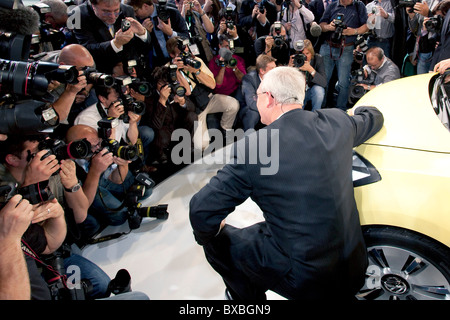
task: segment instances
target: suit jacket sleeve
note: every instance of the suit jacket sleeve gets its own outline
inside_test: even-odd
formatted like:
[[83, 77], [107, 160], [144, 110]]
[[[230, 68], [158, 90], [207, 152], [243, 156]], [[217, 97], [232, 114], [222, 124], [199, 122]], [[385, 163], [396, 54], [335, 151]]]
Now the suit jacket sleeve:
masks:
[[378, 132], [382, 128], [384, 121], [383, 115], [379, 110], [374, 107], [359, 107], [354, 110], [355, 114], [350, 118], [352, 119], [355, 131], [354, 142], [354, 147], [358, 146], [370, 138]]
[[[250, 178], [241, 156], [239, 157], [232, 157], [232, 164], [228, 164], [213, 177], [210, 182], [197, 193], [190, 201], [190, 220], [193, 230], [195, 238], [199, 245], [205, 245], [210, 241], [218, 234], [221, 221], [227, 217], [235, 208], [249, 197], [252, 191]], [[243, 146], [239, 143], [234, 145], [239, 151], [238, 145]], [[246, 139], [241, 139], [242, 144]], [[237, 152], [234, 154], [243, 154]]]
[[[243, 77], [241, 86], [241, 90], [244, 97], [246, 106], [250, 108], [252, 110], [258, 112], [256, 101], [254, 101], [253, 96], [256, 92], [257, 88], [256, 80], [254, 78], [254, 74], [252, 73], [253, 74], [248, 74]], [[256, 77], [258, 76], [257, 74]]]

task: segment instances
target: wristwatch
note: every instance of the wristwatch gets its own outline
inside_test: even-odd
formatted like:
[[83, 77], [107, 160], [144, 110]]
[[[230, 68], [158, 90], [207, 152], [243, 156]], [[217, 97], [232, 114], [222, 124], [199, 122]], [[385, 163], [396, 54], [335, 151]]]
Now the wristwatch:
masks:
[[65, 188], [64, 186], [64, 190], [70, 193], [73, 193], [78, 191], [81, 187], [81, 183], [78, 179], [78, 181], [75, 185], [70, 188]]

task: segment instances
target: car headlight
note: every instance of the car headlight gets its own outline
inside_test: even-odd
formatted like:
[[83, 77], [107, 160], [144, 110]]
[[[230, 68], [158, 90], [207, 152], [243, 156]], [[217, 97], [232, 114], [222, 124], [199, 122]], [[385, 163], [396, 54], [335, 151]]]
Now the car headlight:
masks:
[[365, 185], [376, 182], [381, 180], [381, 176], [375, 167], [366, 159], [355, 151], [353, 149], [353, 158], [352, 171], [353, 183], [354, 187], [362, 186]]

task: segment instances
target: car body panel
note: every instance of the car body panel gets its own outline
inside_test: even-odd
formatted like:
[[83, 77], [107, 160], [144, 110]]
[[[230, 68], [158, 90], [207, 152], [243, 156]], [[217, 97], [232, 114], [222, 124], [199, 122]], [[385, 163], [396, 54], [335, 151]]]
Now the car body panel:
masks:
[[375, 144], [441, 152], [450, 153], [450, 134], [440, 121], [433, 110], [429, 94], [429, 83], [434, 74], [429, 72], [429, 74], [414, 76], [398, 79], [382, 85], [366, 93], [354, 106], [375, 106], [383, 113], [385, 121], [384, 126], [377, 134], [366, 142]]
[[381, 86], [366, 94], [355, 106], [373, 105], [383, 113], [385, 120], [382, 130], [365, 143], [354, 149], [364, 157], [377, 169], [381, 176], [381, 181], [355, 188], [355, 196], [362, 225], [386, 225], [395, 226], [415, 231], [428, 236], [450, 247], [450, 208], [447, 204], [450, 187], [450, 133], [442, 124], [433, 109], [429, 97], [429, 82], [434, 74], [426, 74], [397, 80]]

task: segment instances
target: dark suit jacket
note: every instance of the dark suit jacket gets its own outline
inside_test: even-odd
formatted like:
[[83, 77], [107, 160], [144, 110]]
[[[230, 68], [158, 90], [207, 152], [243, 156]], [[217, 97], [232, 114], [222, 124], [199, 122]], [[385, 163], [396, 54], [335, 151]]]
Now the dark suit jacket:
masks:
[[256, 32], [258, 37], [269, 34], [270, 30], [270, 26], [277, 20], [277, 13], [275, 5], [268, 1], [265, 1], [266, 16], [268, 23], [263, 26], [258, 22], [256, 18], [252, 19], [252, 12], [255, 5], [254, 0], [244, 0], [241, 5], [238, 17], [239, 17], [239, 25], [244, 28], [244, 27], [248, 30], [251, 26], [256, 26]]
[[256, 103], [253, 98], [261, 82], [260, 78], [258, 74], [257, 70], [253, 70], [243, 76], [241, 86], [241, 95], [239, 95], [239, 99], [241, 107], [239, 111], [238, 115], [242, 122], [244, 131], [246, 131], [249, 129], [254, 129], [258, 123], [260, 119], [259, 112], [257, 108]]
[[[328, 294], [323, 288], [335, 288], [341, 293], [357, 292], [363, 284], [367, 263], [366, 251], [353, 192], [352, 172], [352, 148], [362, 143], [381, 129], [383, 122], [382, 114], [376, 109], [360, 107], [352, 118], [340, 109], [326, 109], [313, 112], [298, 109], [287, 112], [273, 123], [238, 141], [234, 157], [211, 181], [192, 198], [190, 204], [190, 219], [197, 242], [202, 245], [213, 243], [222, 220], [249, 197], [261, 208], [265, 221], [258, 235], [249, 232], [255, 227], [242, 228], [242, 237], [237, 241], [245, 244], [223, 249], [237, 265], [246, 268], [246, 274], [262, 288], [269, 288], [290, 272], [292, 286], [296, 288], [295, 299], [306, 299], [326, 298]], [[264, 144], [266, 136], [271, 149], [258, 151], [259, 142]], [[273, 160], [268, 164], [262, 164], [261, 155]], [[220, 233], [227, 232], [227, 225]], [[251, 237], [252, 241], [244, 240]]]
[[[80, 18], [80, 28], [75, 28], [73, 31], [78, 43], [82, 45], [88, 49], [92, 55], [96, 64], [97, 71], [111, 73], [113, 67], [119, 62], [127, 60], [136, 59], [138, 54], [148, 54], [150, 42], [150, 35], [148, 34], [147, 43], [141, 40], [135, 36], [130, 42], [123, 46], [123, 50], [117, 53], [113, 49], [110, 42], [113, 38], [108, 29], [105, 23], [100, 20], [95, 14], [90, 4], [86, 2], [77, 7], [75, 14], [78, 14]], [[135, 18], [133, 7], [122, 4], [120, 6], [120, 13], [114, 25], [116, 31], [120, 29], [121, 25], [121, 20], [126, 17], [131, 17]]]
[[430, 70], [433, 70], [434, 66], [439, 62], [443, 60], [448, 59], [450, 58], [450, 14], [448, 11], [447, 13], [442, 26], [439, 44], [434, 54], [432, 62], [430, 66]]

